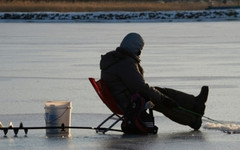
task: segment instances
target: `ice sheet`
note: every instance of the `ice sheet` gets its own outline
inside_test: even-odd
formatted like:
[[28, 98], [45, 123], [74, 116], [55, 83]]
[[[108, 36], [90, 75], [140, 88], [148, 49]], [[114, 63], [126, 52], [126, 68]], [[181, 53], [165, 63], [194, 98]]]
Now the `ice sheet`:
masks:
[[141, 59], [141, 63], [144, 68], [146, 80], [150, 85], [174, 88], [194, 95], [198, 94], [202, 85], [209, 85], [210, 89], [209, 99], [207, 105], [206, 114], [214, 118], [230, 121], [240, 121], [239, 114], [240, 68], [238, 67], [240, 63], [240, 55], [239, 51], [240, 45], [240, 41], [239, 22], [207, 22], [203, 23], [122, 23], [116, 24], [100, 23], [66, 24], [10, 23], [1, 23], [0, 38], [0, 92], [0, 114], [9, 114], [44, 113], [44, 103], [49, 100], [69, 100], [73, 102], [73, 113], [108, 113], [109, 111], [102, 105], [87, 78], [90, 77], [100, 78], [99, 64], [100, 56], [108, 51], [115, 49], [119, 44], [124, 36], [130, 32], [138, 32], [145, 38], [145, 47], [142, 53]]
[[[150, 85], [173, 88], [196, 95], [198, 94], [202, 85], [209, 85], [210, 91], [205, 115], [217, 120], [239, 123], [240, 119], [239, 113], [240, 69], [240, 33], [239, 28], [240, 22], [204, 22], [200, 23], [125, 23], [113, 24], [103, 23], [63, 24], [55, 23], [51, 24], [25, 23], [0, 23], [0, 113], [0, 121], [6, 126], [11, 120], [16, 127], [22, 120], [25, 125], [44, 125], [44, 120], [37, 117], [44, 115], [44, 103], [49, 100], [69, 100], [73, 102], [73, 113], [83, 117], [73, 118], [73, 125], [85, 122], [89, 125], [96, 125], [101, 116], [110, 112], [99, 99], [87, 78], [91, 77], [100, 78], [99, 65], [100, 55], [116, 48], [124, 36], [130, 32], [138, 32], [145, 38], [145, 46], [141, 58], [145, 73], [146, 80]], [[71, 139], [46, 139], [44, 132], [38, 131], [29, 133], [29, 138], [21, 137], [15, 138], [11, 134], [6, 138], [0, 136], [0, 149], [54, 149], [161, 149], [239, 149], [239, 134], [226, 134], [216, 127], [217, 131], [204, 128], [199, 132], [192, 132], [189, 128], [177, 124], [165, 118], [159, 113], [154, 113], [158, 117], [159, 132], [157, 136], [137, 137], [128, 137], [114, 133], [107, 135], [99, 135], [92, 131], [74, 131]], [[215, 127], [216, 124], [209, 124]], [[81, 115], [86, 113], [90, 115]]]

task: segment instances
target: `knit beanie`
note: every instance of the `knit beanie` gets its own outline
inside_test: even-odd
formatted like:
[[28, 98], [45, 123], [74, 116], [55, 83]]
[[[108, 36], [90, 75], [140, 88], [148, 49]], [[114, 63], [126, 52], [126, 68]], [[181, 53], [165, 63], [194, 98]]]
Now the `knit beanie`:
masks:
[[129, 52], [133, 53], [135, 55], [140, 55], [144, 45], [144, 41], [142, 37], [137, 33], [130, 33], [126, 35], [122, 41], [120, 45], [120, 47], [128, 51]]

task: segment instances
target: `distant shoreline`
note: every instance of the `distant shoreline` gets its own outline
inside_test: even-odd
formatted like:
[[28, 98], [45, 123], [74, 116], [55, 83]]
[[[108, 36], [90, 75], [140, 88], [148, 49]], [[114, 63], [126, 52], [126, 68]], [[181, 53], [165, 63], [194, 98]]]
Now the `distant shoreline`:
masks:
[[101, 11], [105, 12], [120, 11], [129, 11], [133, 12], [142, 11], [183, 11], [200, 10], [204, 10], [210, 7], [235, 7], [240, 6], [239, 0], [233, 0], [229, 1], [223, 0], [224, 1], [214, 0], [190, 0], [186, 1], [170, 0], [116, 0], [51, 0], [53, 1], [47, 0], [0, 0], [0, 12], [97, 12]]
[[215, 21], [240, 21], [240, 9], [220, 9], [218, 10], [209, 10], [187, 11], [155, 11], [133, 12], [120, 11], [108, 12], [4, 12], [0, 13], [0, 22], [27, 22], [62, 23], [78, 23], [91, 22], [108, 23], [131, 22], [192, 22]]

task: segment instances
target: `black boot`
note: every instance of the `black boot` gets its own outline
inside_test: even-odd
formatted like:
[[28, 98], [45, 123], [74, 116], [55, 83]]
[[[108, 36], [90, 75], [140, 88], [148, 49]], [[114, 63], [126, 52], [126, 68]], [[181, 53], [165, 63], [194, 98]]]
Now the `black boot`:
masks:
[[199, 115], [204, 115], [205, 107], [206, 107], [205, 104], [207, 100], [208, 96], [209, 90], [208, 86], [203, 86], [201, 89], [201, 90], [200, 94], [196, 97], [195, 98], [196, 103], [193, 111], [196, 111], [194, 112], [201, 114]]
[[206, 103], [208, 96], [209, 89], [208, 86], [203, 86], [201, 89], [201, 90], [200, 94], [196, 97], [196, 100], [202, 102], [202, 103]]
[[199, 130], [200, 126], [201, 128], [202, 121], [201, 117], [196, 117], [196, 121], [192, 124], [189, 126], [195, 130]]

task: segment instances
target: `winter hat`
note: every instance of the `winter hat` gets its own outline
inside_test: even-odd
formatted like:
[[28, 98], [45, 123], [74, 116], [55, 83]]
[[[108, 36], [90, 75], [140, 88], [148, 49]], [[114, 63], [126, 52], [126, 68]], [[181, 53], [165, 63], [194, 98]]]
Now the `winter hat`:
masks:
[[126, 35], [122, 41], [120, 45], [120, 47], [136, 55], [140, 55], [141, 51], [142, 50], [144, 45], [144, 41], [142, 37], [137, 33], [130, 33]]

